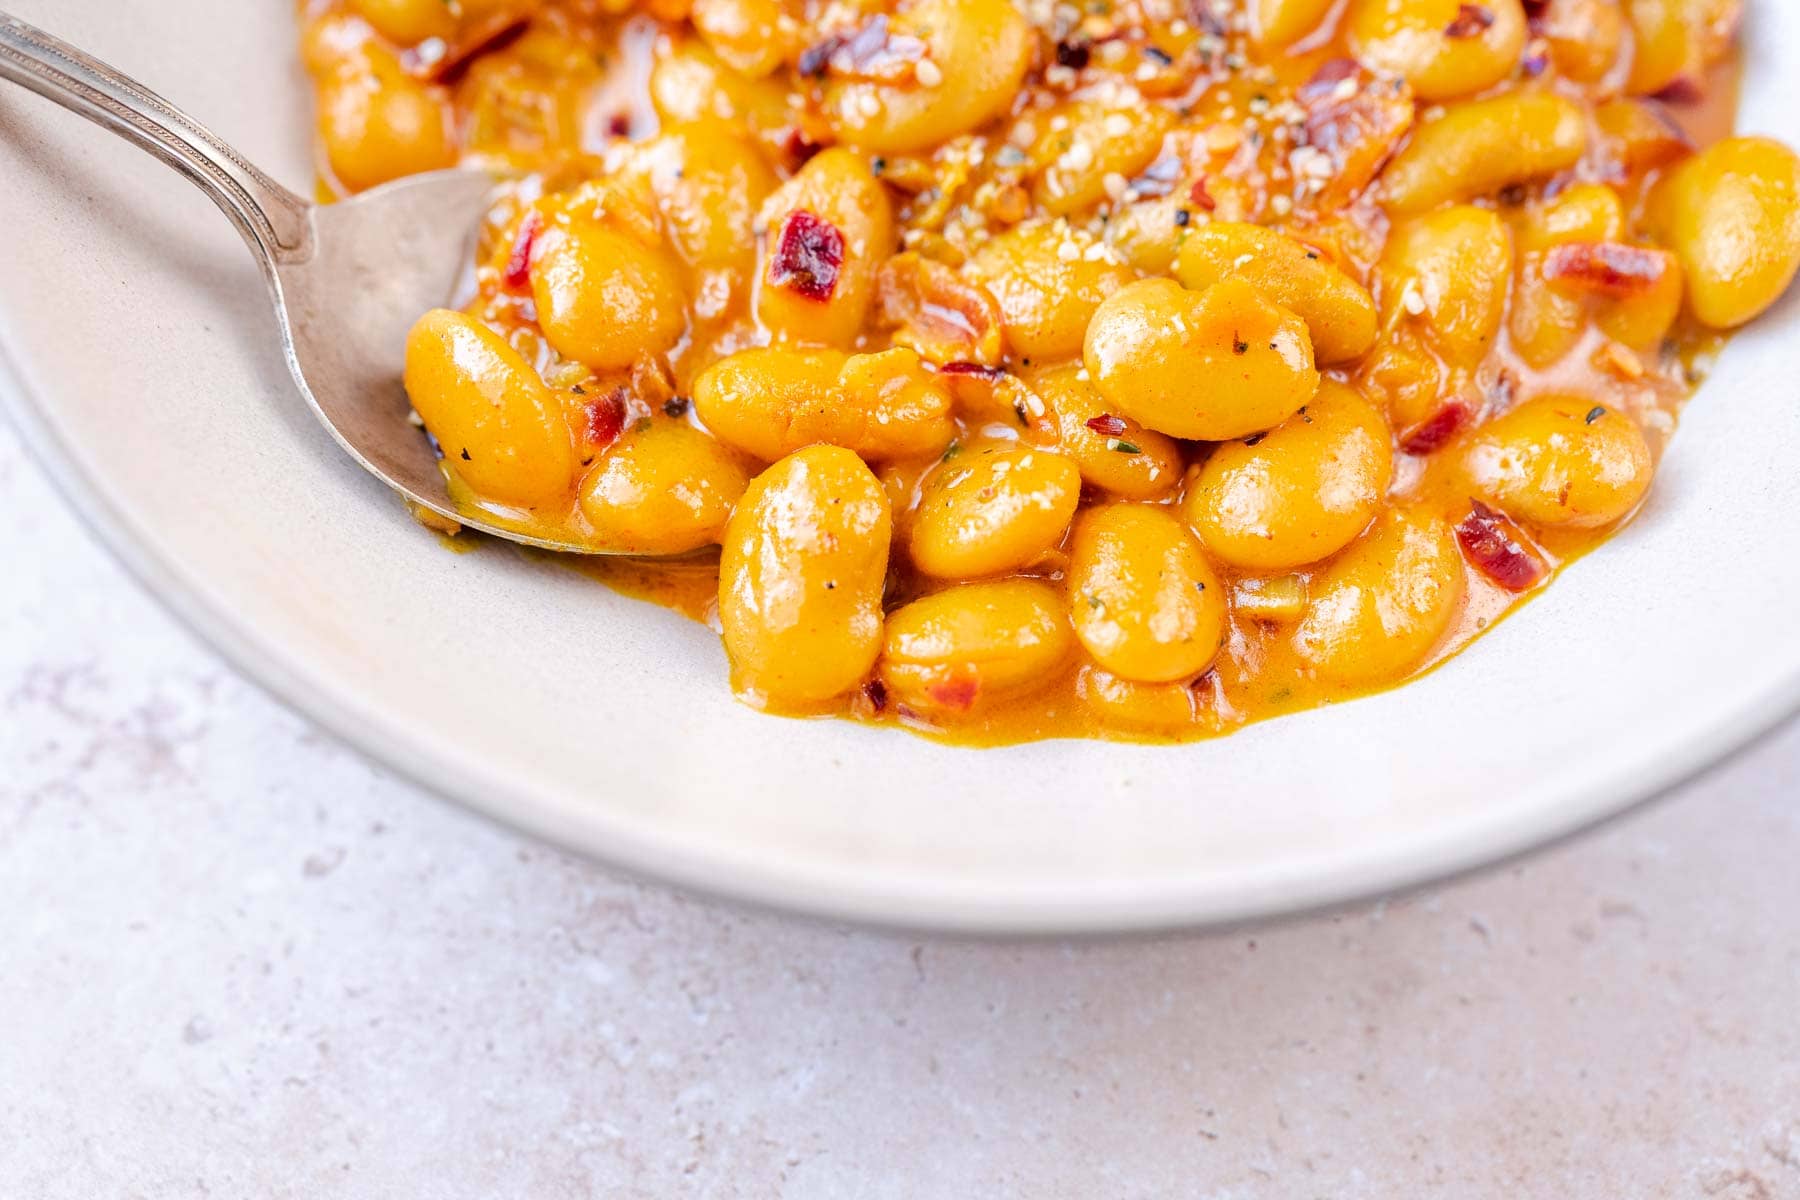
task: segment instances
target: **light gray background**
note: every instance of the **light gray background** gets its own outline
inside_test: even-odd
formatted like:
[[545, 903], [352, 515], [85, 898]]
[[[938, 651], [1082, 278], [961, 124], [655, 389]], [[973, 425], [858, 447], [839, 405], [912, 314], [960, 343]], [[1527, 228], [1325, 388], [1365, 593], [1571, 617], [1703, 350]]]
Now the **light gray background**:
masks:
[[2, 1197], [469, 1197], [1118, 1198], [1681, 1197], [1776, 1200], [1800, 1196], [1800, 734], [1794, 727], [1677, 797], [1568, 848], [1430, 894], [1320, 920], [1219, 936], [1076, 946], [973, 944], [871, 934], [744, 912], [621, 880], [468, 817], [367, 765], [236, 677], [104, 559], [0, 424], [0, 1172]]

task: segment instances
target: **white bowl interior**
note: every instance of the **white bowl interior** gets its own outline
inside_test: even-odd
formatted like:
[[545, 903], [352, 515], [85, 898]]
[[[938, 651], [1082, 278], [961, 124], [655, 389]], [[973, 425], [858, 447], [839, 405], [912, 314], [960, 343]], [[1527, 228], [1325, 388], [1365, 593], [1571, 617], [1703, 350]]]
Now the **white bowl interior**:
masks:
[[[0, 344], [20, 424], [73, 498], [150, 585], [249, 672], [353, 743], [482, 811], [620, 866], [731, 895], [837, 916], [985, 931], [1105, 929], [1203, 923], [1294, 910], [1408, 884], [1495, 859], [1588, 824], [1694, 771], [1800, 705], [1800, 645], [1792, 626], [1800, 563], [1787, 515], [1800, 510], [1800, 418], [1787, 351], [1800, 311], [1793, 300], [1736, 341], [1685, 417], [1648, 512], [1497, 632], [1422, 681], [1375, 698], [1260, 725], [1223, 740], [1177, 748], [1063, 742], [975, 752], [842, 722], [776, 720], [739, 707], [727, 693], [722, 652], [710, 631], [506, 549], [450, 554], [340, 454], [289, 387], [258, 273], [221, 216], [159, 164], [20, 89], [0, 88], [0, 221], [9, 232], [0, 283]], [[15, 0], [16, 11], [158, 87], [290, 185], [308, 180], [308, 108], [287, 4], [243, 5], [224, 18], [209, 0]], [[1752, 0], [1743, 128], [1800, 140], [1800, 85], [1781, 57], [1800, 50], [1800, 6]]]

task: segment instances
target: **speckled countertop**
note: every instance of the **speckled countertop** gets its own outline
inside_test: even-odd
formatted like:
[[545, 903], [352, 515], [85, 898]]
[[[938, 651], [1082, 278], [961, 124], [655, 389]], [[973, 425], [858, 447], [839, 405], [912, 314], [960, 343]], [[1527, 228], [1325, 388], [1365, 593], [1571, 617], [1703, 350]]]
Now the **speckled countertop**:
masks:
[[1800, 728], [1792, 728], [1679, 796], [1569, 848], [1407, 901], [1234, 935], [1075, 946], [967, 944], [873, 934], [748, 913], [621, 880], [468, 817], [375, 769], [234, 676], [108, 562], [0, 427], [0, 1152], [0, 1195], [10, 1200], [194, 1197], [660, 1198], [1355, 1198], [1688, 1197], [1736, 1200], [1800, 1198]]

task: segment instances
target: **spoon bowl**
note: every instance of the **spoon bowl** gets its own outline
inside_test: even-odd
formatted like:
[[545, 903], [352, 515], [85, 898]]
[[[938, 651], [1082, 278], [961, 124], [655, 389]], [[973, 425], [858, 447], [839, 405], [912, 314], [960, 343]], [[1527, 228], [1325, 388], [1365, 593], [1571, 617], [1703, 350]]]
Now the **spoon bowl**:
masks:
[[349, 455], [413, 506], [470, 529], [535, 547], [572, 553], [607, 554], [605, 548], [528, 533], [459, 509], [450, 494], [434, 448], [413, 421], [400, 376], [406, 334], [421, 313], [448, 301], [498, 181], [484, 171], [448, 170], [403, 178], [339, 203], [317, 206], [273, 181], [208, 130], [145, 86], [40, 29], [0, 11], [0, 78], [10, 79], [120, 135], [173, 167], [208, 194], [235, 224], [264, 269], [293, 380], [320, 420]]

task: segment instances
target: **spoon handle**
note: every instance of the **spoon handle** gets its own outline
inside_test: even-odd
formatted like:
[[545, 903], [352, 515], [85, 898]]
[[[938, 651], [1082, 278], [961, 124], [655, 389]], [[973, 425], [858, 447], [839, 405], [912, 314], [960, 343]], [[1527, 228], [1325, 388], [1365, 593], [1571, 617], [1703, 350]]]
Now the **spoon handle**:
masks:
[[230, 217], [253, 248], [263, 253], [270, 264], [299, 261], [310, 256], [312, 239], [311, 205], [270, 179], [212, 133], [142, 84], [62, 41], [6, 13], [0, 11], [0, 78], [7, 78], [116, 133], [168, 163], [203, 189]]

